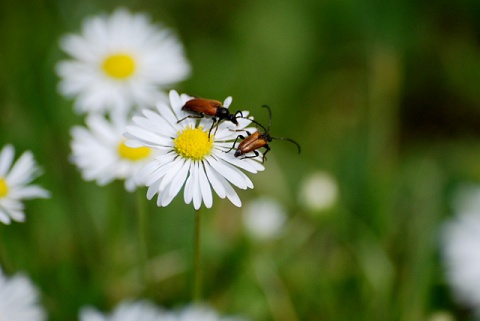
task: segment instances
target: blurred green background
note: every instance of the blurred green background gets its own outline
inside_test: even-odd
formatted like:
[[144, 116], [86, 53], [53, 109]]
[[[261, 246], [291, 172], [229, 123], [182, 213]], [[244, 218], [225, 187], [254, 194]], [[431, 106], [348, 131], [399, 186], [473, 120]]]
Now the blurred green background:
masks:
[[[244, 203], [263, 195], [274, 197], [288, 209], [289, 220], [280, 239], [265, 243], [252, 242], [244, 233], [241, 221], [242, 210], [217, 197], [212, 210], [203, 210], [202, 236], [204, 299], [225, 314], [239, 314], [254, 320], [294, 321], [299, 320], [399, 320], [404, 321], [429, 320], [438, 311], [448, 311], [457, 320], [470, 320], [471, 312], [455, 303], [445, 282], [438, 250], [438, 233], [441, 222], [451, 215], [450, 199], [457, 186], [480, 181], [480, 2], [476, 0], [443, 1], [265, 0], [96, 1], [36, 0], [1, 0], [0, 5], [0, 146], [11, 142], [19, 153], [31, 149], [45, 173], [36, 181], [53, 193], [50, 200], [33, 200], [26, 203], [27, 222], [0, 226], [1, 265], [8, 275], [23, 270], [39, 288], [51, 321], [76, 320], [79, 307], [89, 304], [108, 311], [122, 298], [149, 298], [166, 308], [189, 304], [194, 210], [179, 197], [166, 209], [148, 203], [148, 252], [151, 270], [148, 288], [139, 287], [137, 271], [135, 204], [144, 197], [145, 189], [128, 195], [119, 181], [104, 187], [82, 180], [78, 170], [68, 162], [71, 126], [83, 123], [83, 118], [73, 113], [72, 103], [58, 95], [54, 64], [65, 57], [58, 47], [58, 39], [67, 32], [79, 32], [83, 18], [123, 6], [135, 12], [144, 12], [177, 31], [194, 70], [190, 79], [176, 87], [177, 91], [222, 100], [231, 94], [236, 109], [248, 109], [264, 123], [267, 115], [260, 106], [267, 103], [273, 110], [272, 135], [294, 138], [303, 146], [299, 156], [293, 145], [275, 140], [264, 172], [251, 176], [256, 189], [238, 192]], [[330, 173], [338, 181], [339, 197], [334, 207], [320, 212], [306, 209], [299, 194], [302, 181], [318, 169]]]

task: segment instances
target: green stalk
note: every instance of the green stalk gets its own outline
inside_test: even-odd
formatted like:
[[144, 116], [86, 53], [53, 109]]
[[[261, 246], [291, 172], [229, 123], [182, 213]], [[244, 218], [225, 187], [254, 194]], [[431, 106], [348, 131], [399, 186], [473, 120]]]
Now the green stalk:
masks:
[[201, 301], [202, 284], [201, 281], [201, 268], [200, 264], [201, 252], [201, 245], [200, 247], [201, 239], [200, 235], [201, 229], [201, 214], [200, 210], [195, 210], [195, 225], [194, 230], [195, 228], [194, 237], [194, 258], [193, 267], [194, 271], [193, 286], [192, 291], [193, 301], [197, 303]]
[[136, 190], [136, 205], [137, 227], [137, 243], [138, 263], [139, 279], [140, 283], [145, 290], [148, 283], [148, 269], [147, 264], [148, 260], [147, 237], [147, 218], [145, 204], [145, 198], [144, 193], [140, 190]]

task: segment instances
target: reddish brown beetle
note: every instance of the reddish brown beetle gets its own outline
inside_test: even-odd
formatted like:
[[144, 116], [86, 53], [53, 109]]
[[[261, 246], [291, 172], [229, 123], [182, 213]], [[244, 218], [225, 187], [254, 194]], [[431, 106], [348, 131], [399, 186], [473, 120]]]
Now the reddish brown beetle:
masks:
[[176, 122], [178, 123], [188, 118], [202, 118], [206, 116], [212, 117], [213, 122], [208, 134], [208, 138], [216, 123], [218, 127], [218, 125], [221, 121], [226, 120], [230, 121], [236, 125], [238, 125], [237, 116], [243, 117], [242, 111], [238, 111], [234, 114], [231, 114], [228, 108], [224, 107], [220, 101], [208, 99], [200, 98], [195, 98], [186, 102], [182, 109], [183, 110], [192, 114], [181, 119]]
[[[227, 153], [234, 149], [236, 143], [238, 139], [242, 139], [242, 140], [237, 147], [237, 149], [234, 154], [235, 157], [239, 157], [243, 155], [243, 158], [253, 158], [259, 156], [259, 152], [257, 150], [262, 147], [266, 149], [263, 154], [262, 163], [266, 160], [266, 155], [270, 150], [268, 143], [275, 139], [280, 140], [285, 140], [291, 142], [296, 145], [298, 149], [298, 153], [302, 152], [300, 146], [296, 141], [288, 138], [278, 137], [274, 137], [269, 134], [271, 125], [272, 115], [270, 107], [266, 105], [261, 106], [267, 108], [269, 112], [269, 120], [268, 129], [259, 123], [251, 119], [251, 121], [260, 126], [264, 131], [263, 133], [256, 131], [258, 132], [251, 133], [247, 131], [248, 136], [238, 135], [234, 142], [232, 146], [227, 152]], [[251, 152], [255, 155], [245, 156]]]

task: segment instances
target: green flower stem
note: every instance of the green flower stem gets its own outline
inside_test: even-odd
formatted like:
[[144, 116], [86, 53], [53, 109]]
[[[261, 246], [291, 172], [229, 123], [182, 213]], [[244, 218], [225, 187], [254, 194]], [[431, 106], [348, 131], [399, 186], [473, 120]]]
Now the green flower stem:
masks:
[[142, 286], [146, 288], [148, 284], [148, 269], [147, 265], [148, 261], [147, 234], [147, 218], [145, 204], [145, 196], [143, 191], [137, 189], [136, 194], [136, 205], [137, 227], [137, 243], [138, 263], [139, 279]]
[[195, 228], [194, 239], [194, 258], [193, 267], [194, 271], [192, 294], [194, 302], [198, 303], [201, 299], [202, 286], [201, 279], [201, 267], [200, 263], [201, 255], [201, 245], [200, 247], [201, 239], [200, 235], [201, 229], [201, 210], [195, 210], [195, 225], [194, 230]]

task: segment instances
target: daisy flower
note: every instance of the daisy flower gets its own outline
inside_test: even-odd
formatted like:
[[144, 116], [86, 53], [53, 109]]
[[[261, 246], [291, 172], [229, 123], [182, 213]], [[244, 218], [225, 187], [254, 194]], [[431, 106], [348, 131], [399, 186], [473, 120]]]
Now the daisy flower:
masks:
[[337, 201], [339, 192], [338, 189], [338, 185], [336, 180], [333, 176], [326, 172], [320, 171], [316, 171], [304, 180], [300, 190], [299, 197], [303, 205], [308, 209], [312, 211], [321, 211], [333, 207]]
[[24, 205], [20, 200], [36, 198], [45, 198], [49, 197], [49, 192], [42, 188], [36, 185], [27, 185], [38, 176], [40, 171], [36, 165], [32, 153], [28, 151], [22, 154], [20, 158], [13, 165], [14, 155], [14, 147], [6, 144], [0, 152], [0, 221], [6, 224], [10, 224], [11, 220], [19, 222], [25, 221]]
[[120, 303], [110, 315], [105, 315], [95, 309], [90, 307], [84, 308], [80, 311], [80, 321], [160, 321], [162, 313], [159, 308], [158, 308], [148, 301], [131, 301], [125, 300]]
[[[190, 118], [177, 122], [190, 114], [181, 110], [182, 106], [192, 98], [184, 94], [180, 96], [177, 92], [172, 90], [169, 95], [170, 105], [163, 103], [157, 104], [157, 111], [143, 110], [143, 117], [133, 117], [134, 126], [128, 126], [125, 135], [127, 139], [127, 145], [134, 147], [145, 146], [158, 151], [159, 155], [139, 172], [140, 179], [145, 181], [148, 187], [147, 198], [152, 199], [154, 195], [158, 193], [157, 206], [167, 206], [184, 185], [184, 200], [188, 205], [193, 201], [194, 209], [199, 209], [202, 203], [209, 209], [213, 203], [212, 188], [220, 198], [227, 198], [236, 206], [241, 207], [241, 201], [232, 185], [242, 189], [253, 188], [253, 183], [240, 169], [253, 173], [264, 169], [260, 158], [240, 159], [234, 157], [233, 153], [225, 153], [232, 147], [233, 141], [239, 133], [234, 130], [242, 130], [252, 122], [247, 119], [238, 119], [238, 127], [227, 121], [221, 122], [217, 129], [213, 130], [209, 139], [208, 132], [212, 123], [212, 118], [204, 118], [200, 119]], [[228, 107], [232, 100], [229, 96], [224, 102], [224, 107]], [[255, 127], [247, 130], [255, 131]], [[242, 114], [248, 116], [247, 111]]]
[[159, 308], [149, 301], [144, 300], [140, 301], [135, 301], [125, 300], [120, 302], [110, 315], [105, 315], [98, 311], [92, 308], [83, 308], [80, 312], [80, 321], [245, 321], [244, 319], [229, 317], [220, 317], [216, 311], [209, 307], [204, 305], [200, 306], [189, 306], [177, 312], [169, 312]]
[[168, 313], [166, 317], [159, 319], [162, 321], [245, 321], [245, 319], [237, 317], [222, 317], [214, 310], [210, 307], [206, 305], [192, 305], [188, 306], [177, 312], [172, 312]]
[[262, 197], [248, 203], [245, 208], [243, 218], [244, 225], [248, 233], [254, 238], [258, 240], [266, 240], [271, 239], [279, 235], [287, 219], [286, 209], [275, 199], [267, 197]]
[[85, 20], [81, 35], [68, 35], [62, 38], [60, 43], [61, 47], [72, 59], [59, 62], [56, 69], [61, 79], [58, 90], [67, 97], [76, 98], [75, 105], [78, 112], [104, 112], [114, 110], [127, 111], [134, 105], [147, 106], [153, 106], [158, 101], [166, 98], [166, 94], [160, 90], [185, 79], [189, 75], [190, 67], [184, 55], [183, 46], [171, 31], [161, 26], [151, 24], [148, 17], [142, 14], [133, 14], [124, 9], [118, 9], [109, 16], [96, 16]]
[[446, 272], [447, 280], [450, 285], [457, 300], [461, 303], [474, 309], [476, 314], [480, 317], [480, 211], [480, 207], [472, 207], [473, 204], [480, 204], [480, 189], [476, 188], [468, 191], [459, 196], [462, 200], [457, 207], [461, 208], [454, 218], [444, 224], [441, 235], [442, 243], [442, 256]]
[[9, 278], [5, 276], [0, 267], [0, 320], [23, 321], [42, 321], [46, 319], [44, 310], [39, 304], [38, 292], [29, 279], [25, 276], [18, 274]]
[[116, 179], [125, 180], [125, 189], [130, 192], [134, 191], [138, 185], [145, 186], [140, 182], [135, 180], [135, 176], [142, 167], [149, 162], [153, 160], [155, 153], [151, 148], [145, 147], [132, 148], [125, 145], [125, 139], [123, 136], [127, 123], [126, 117], [117, 114], [109, 120], [102, 115], [92, 114], [86, 118], [87, 128], [78, 126], [74, 127], [71, 132], [72, 138], [71, 146], [72, 150], [72, 154], [71, 158], [72, 162], [78, 166], [82, 173], [83, 178], [88, 181], [94, 180], [101, 186], [105, 185]]

